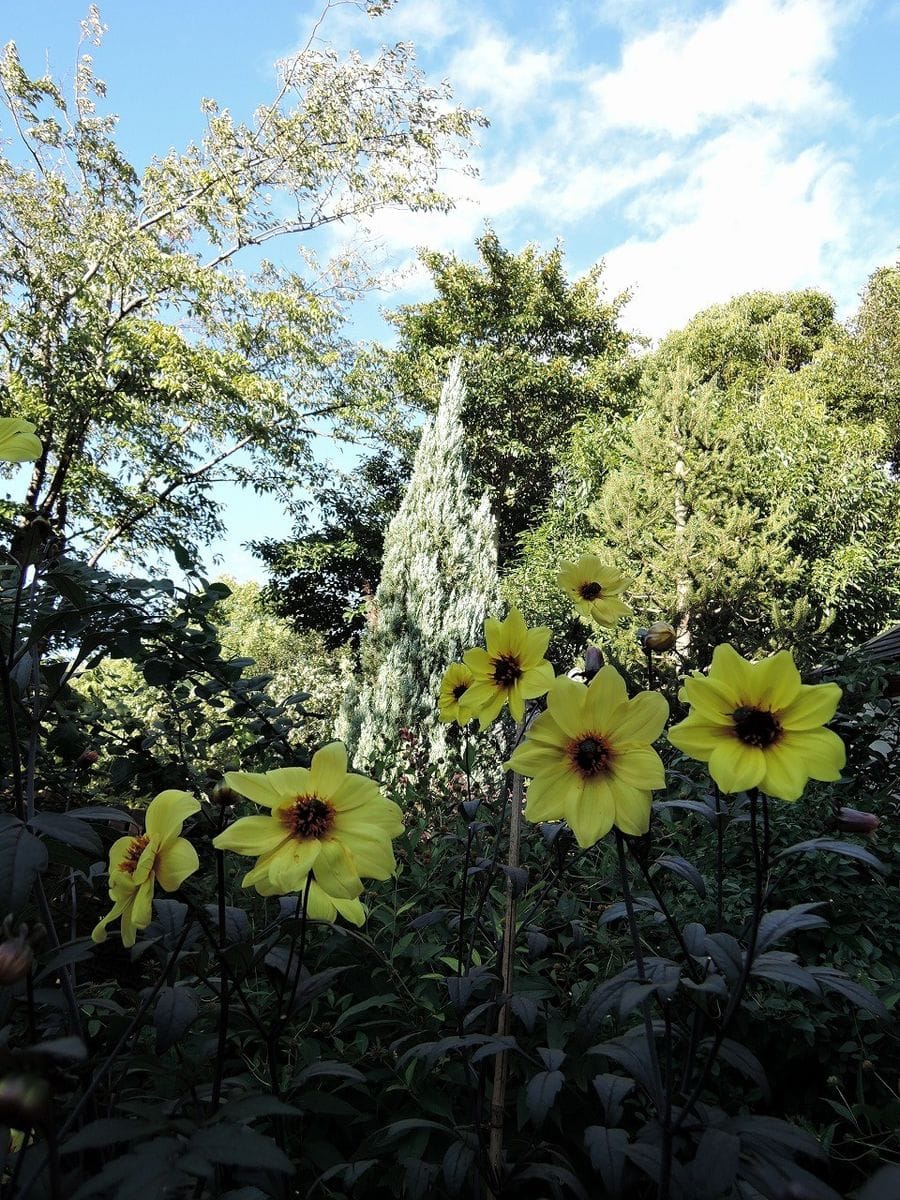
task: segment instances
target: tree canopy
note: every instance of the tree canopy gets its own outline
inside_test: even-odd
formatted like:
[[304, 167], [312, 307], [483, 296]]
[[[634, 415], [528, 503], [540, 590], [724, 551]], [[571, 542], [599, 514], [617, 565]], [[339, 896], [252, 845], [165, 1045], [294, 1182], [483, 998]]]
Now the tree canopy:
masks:
[[[35, 423], [43, 444], [23, 506], [85, 540], [96, 560], [114, 544], [139, 558], [143, 546], [194, 547], [222, 530], [213, 483], [226, 477], [261, 490], [286, 492], [308, 465], [311, 438], [324, 417], [352, 423], [355, 410], [345, 373], [351, 354], [341, 335], [342, 304], [361, 288], [360, 264], [345, 256], [321, 263], [307, 244], [296, 272], [251, 255], [247, 275], [235, 263], [250, 248], [399, 205], [415, 210], [446, 209], [451, 201], [440, 189], [441, 165], [462, 154], [478, 115], [450, 105], [448, 88], [427, 86], [407, 44], [384, 49], [373, 61], [310, 46], [279, 66], [278, 92], [244, 124], [213, 100], [203, 101], [207, 128], [200, 142], [155, 159], [139, 174], [116, 143], [116, 118], [105, 111], [105, 88], [86, 53], [79, 59], [71, 98], [48, 76], [30, 77], [11, 42], [0, 61], [3, 134], [13, 147], [0, 158], [0, 364], [4, 406]], [[98, 45], [103, 28], [94, 7], [84, 31]]]

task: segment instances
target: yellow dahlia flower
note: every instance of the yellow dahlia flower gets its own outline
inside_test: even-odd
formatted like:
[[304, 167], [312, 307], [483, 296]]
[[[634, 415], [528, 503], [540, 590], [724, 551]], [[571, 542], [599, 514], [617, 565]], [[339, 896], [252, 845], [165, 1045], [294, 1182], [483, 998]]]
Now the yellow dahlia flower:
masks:
[[754, 663], [744, 659], [727, 643], [715, 648], [708, 676], [696, 674], [684, 680], [683, 696], [692, 705], [689, 716], [669, 731], [669, 741], [684, 753], [708, 764], [711, 776], [723, 791], [733, 793], [757, 787], [771, 796], [792, 802], [800, 797], [809, 779], [837, 781], [846, 758], [842, 739], [822, 726], [833, 717], [842, 692], [836, 684], [804, 685], [788, 650]]
[[37, 460], [42, 452], [42, 444], [35, 434], [35, 426], [30, 422], [20, 418], [6, 417], [0, 419], [0, 460], [15, 463]]
[[447, 669], [441, 682], [438, 705], [440, 721], [446, 723], [457, 721], [461, 726], [466, 724], [476, 715], [466, 702], [466, 695], [470, 686], [474, 681], [474, 675], [470, 668], [463, 663], [452, 663]]
[[543, 657], [549, 643], [551, 629], [543, 627], [528, 630], [520, 612], [513, 607], [503, 622], [488, 618], [484, 624], [486, 649], [472, 648], [463, 655], [463, 662], [471, 671], [474, 678], [465, 695], [466, 707], [478, 716], [481, 729], [486, 728], [496, 717], [507, 702], [514, 720], [521, 721], [524, 716], [524, 701], [543, 695], [554, 681], [552, 665]]
[[310, 768], [286, 767], [259, 774], [232, 772], [225, 774], [225, 785], [269, 811], [267, 815], [245, 817], [237, 820], [213, 840], [214, 847], [258, 858], [243, 880], [243, 886], [253, 886], [263, 896], [303, 891], [310, 871], [314, 881], [310, 890], [308, 912], [319, 919], [334, 920], [335, 909], [359, 925], [363, 914], [357, 898], [362, 891], [361, 877], [387, 879], [396, 867], [391, 840], [403, 831], [400, 807], [383, 797], [376, 782], [361, 775], [347, 773], [347, 752], [342, 742], [333, 742], [314, 754]]
[[620, 618], [632, 615], [632, 609], [622, 602], [620, 595], [634, 582], [614, 568], [606, 565], [596, 555], [588, 554], [581, 557], [577, 563], [563, 562], [557, 578], [558, 586], [569, 596], [578, 612], [584, 617], [602, 626], [613, 627]]
[[148, 927], [152, 917], [152, 903], [156, 881], [167, 892], [175, 891], [199, 866], [197, 852], [188, 840], [180, 836], [184, 820], [201, 809], [198, 801], [187, 792], [168, 790], [157, 795], [146, 808], [144, 835], [119, 838], [111, 847], [109, 863], [109, 896], [114, 902], [112, 910], [93, 928], [92, 939], [98, 943], [107, 938], [106, 926], [120, 916], [122, 944], [128, 948], [135, 944], [136, 931]]
[[528, 787], [525, 817], [535, 822], [565, 819], [581, 847], [590, 847], [609, 832], [614, 825], [626, 834], [639, 835], [648, 830], [651, 807], [651, 790], [665, 786], [664, 766], [650, 744], [661, 734], [668, 715], [668, 702], [656, 692], [643, 692], [629, 700], [624, 681], [614, 667], [606, 665], [587, 686], [562, 675], [556, 679], [548, 694], [547, 709], [530, 726], [525, 740], [505, 766], [533, 778]]

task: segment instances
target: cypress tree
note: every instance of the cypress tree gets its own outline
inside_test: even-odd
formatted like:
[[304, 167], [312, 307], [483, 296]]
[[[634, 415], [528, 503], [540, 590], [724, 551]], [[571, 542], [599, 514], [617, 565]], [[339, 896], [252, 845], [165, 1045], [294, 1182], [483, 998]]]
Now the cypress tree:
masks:
[[349, 743], [358, 766], [390, 772], [393, 754], [403, 730], [410, 730], [431, 763], [438, 763], [447, 755], [447, 730], [437, 719], [437, 693], [445, 667], [481, 639], [483, 621], [497, 606], [499, 590], [497, 568], [497, 533], [487, 494], [477, 495], [466, 455], [462, 413], [466, 395], [458, 359], [451, 364], [435, 417], [425, 425], [406, 493], [386, 532], [381, 580], [374, 598], [372, 622], [361, 648], [361, 680], [357, 695], [347, 694], [339, 731]]

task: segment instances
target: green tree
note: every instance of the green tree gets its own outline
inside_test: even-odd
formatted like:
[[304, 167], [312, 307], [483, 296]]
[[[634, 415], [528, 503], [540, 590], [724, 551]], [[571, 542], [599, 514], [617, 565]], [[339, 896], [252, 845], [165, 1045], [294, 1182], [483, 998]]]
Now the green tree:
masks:
[[[244, 125], [210, 99], [203, 103], [207, 129], [200, 143], [155, 159], [140, 176], [115, 145], [116, 117], [99, 112], [106, 94], [87, 54], [79, 60], [71, 99], [49, 77], [29, 78], [11, 42], [0, 61], [4, 135], [16, 148], [0, 158], [0, 369], [4, 407], [34, 421], [45, 446], [28, 486], [25, 507], [86, 540], [95, 563], [113, 544], [139, 558], [142, 546], [194, 547], [222, 529], [212, 482], [223, 478], [284, 494], [309, 463], [309, 442], [325, 417], [350, 421], [355, 408], [345, 376], [350, 353], [340, 334], [342, 304], [362, 287], [361, 263], [347, 258], [320, 262], [308, 244], [303, 251], [304, 270], [286, 271], [251, 254], [247, 276], [234, 263], [249, 248], [398, 205], [414, 210], [446, 209], [451, 203], [439, 186], [441, 164], [460, 153], [479, 117], [449, 104], [448, 89], [427, 87], [407, 44], [384, 49], [372, 62], [310, 46], [280, 66], [279, 92]], [[84, 32], [98, 45], [103, 28], [93, 5]]]
[[390, 769], [391, 753], [404, 729], [412, 730], [434, 764], [446, 754], [446, 731], [437, 718], [437, 692], [445, 668], [481, 637], [483, 621], [495, 607], [498, 597], [496, 527], [486, 494], [479, 497], [469, 468], [462, 420], [465, 392], [458, 361], [452, 364], [436, 416], [426, 424], [415, 459], [409, 486], [398, 511], [387, 529], [382, 577], [372, 605], [371, 627], [362, 644], [362, 669], [359, 690], [347, 697], [341, 729], [355, 751], [358, 764]]
[[[637, 620], [672, 619], [679, 629], [679, 650], [695, 663], [704, 663], [716, 642], [728, 640], [745, 653], [792, 644], [807, 662], [825, 650], [864, 640], [900, 608], [897, 483], [885, 469], [890, 443], [888, 425], [869, 415], [865, 422], [852, 420], [829, 400], [841, 384], [824, 371], [845, 333], [833, 323], [831, 300], [811, 292], [775, 296], [759, 292], [700, 314], [643, 361], [641, 394], [634, 416], [621, 422], [615, 434], [587, 418], [573, 439], [568, 466], [570, 489], [556, 497], [539, 529], [525, 540], [522, 563], [507, 582], [533, 613], [545, 602], [565, 607], [553, 584], [559, 559], [590, 547], [637, 577], [632, 596]], [[621, 654], [635, 655], [634, 630], [622, 628], [613, 638]]]
[[538, 520], [558, 478], [558, 458], [577, 419], [587, 411], [599, 411], [606, 419], [625, 408], [635, 367], [629, 351], [630, 337], [617, 326], [623, 296], [605, 301], [600, 267], [571, 283], [567, 275], [560, 245], [545, 254], [532, 244], [517, 254], [502, 247], [496, 234], [490, 229], [476, 241], [480, 262], [463, 262], [454, 255], [423, 251], [419, 256], [431, 274], [438, 297], [419, 304], [403, 306], [388, 316], [398, 331], [398, 347], [387, 355], [387, 373], [392, 386], [408, 403], [432, 412], [450, 360], [459, 355], [465, 368], [467, 397], [463, 416], [475, 485], [488, 491], [497, 522], [501, 568], [515, 556], [518, 536]]
[[265, 539], [252, 545], [271, 576], [264, 598], [280, 616], [291, 622], [295, 629], [320, 633], [330, 649], [356, 639], [366, 624], [366, 608], [379, 584], [386, 526], [399, 507], [410, 471], [407, 463], [387, 447], [365, 458], [354, 470], [336, 478], [330, 472], [326, 483], [312, 493], [317, 510], [314, 519], [307, 511], [299, 515], [291, 540]]

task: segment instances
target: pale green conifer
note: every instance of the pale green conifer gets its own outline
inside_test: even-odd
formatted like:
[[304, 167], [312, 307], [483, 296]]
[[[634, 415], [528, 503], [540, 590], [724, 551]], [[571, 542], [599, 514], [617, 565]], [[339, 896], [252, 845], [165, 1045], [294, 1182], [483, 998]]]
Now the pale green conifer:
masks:
[[386, 533], [381, 580], [374, 599], [372, 625], [362, 645], [362, 678], [357, 695], [347, 695], [338, 732], [351, 746], [357, 766], [390, 772], [402, 731], [410, 730], [432, 764], [447, 758], [447, 728], [438, 721], [437, 698], [441, 677], [448, 664], [482, 639], [484, 618], [496, 611], [499, 593], [495, 523], [487, 495], [476, 495], [467, 461], [461, 414], [466, 394], [458, 361], [452, 363], [435, 417], [424, 427], [407, 492]]

